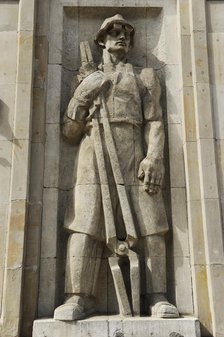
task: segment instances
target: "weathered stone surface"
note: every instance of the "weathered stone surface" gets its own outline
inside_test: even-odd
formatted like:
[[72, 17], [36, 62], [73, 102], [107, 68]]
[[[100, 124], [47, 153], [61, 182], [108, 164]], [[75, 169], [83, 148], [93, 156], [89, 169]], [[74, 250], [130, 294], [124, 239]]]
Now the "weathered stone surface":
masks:
[[167, 87], [166, 91], [167, 101], [166, 100], [167, 108], [167, 113], [168, 123], [181, 123], [182, 119], [180, 105], [180, 98], [181, 100], [180, 93], [180, 75], [178, 71], [178, 66], [176, 65], [167, 65], [165, 68], [166, 87]]
[[[34, 88], [39, 88], [46, 89], [47, 73], [48, 65], [48, 40], [47, 36], [36, 36], [35, 42], [35, 63], [34, 84]], [[44, 90], [44, 94], [46, 95], [46, 93]]]
[[43, 206], [42, 229], [41, 252], [41, 257], [44, 258], [55, 258], [57, 254], [57, 219], [58, 197], [58, 190], [54, 188], [44, 188], [43, 195], [43, 200], [44, 208]]
[[58, 124], [47, 124], [46, 127], [46, 133], [45, 154], [45, 161], [44, 182], [44, 186], [47, 187], [58, 187], [59, 171], [59, 161], [60, 141], [59, 137], [60, 131], [60, 124], [56, 123]]
[[217, 158], [219, 164], [218, 169], [218, 175], [220, 191], [221, 203], [222, 210], [222, 214], [224, 214], [224, 182], [222, 178], [223, 176], [224, 178], [224, 140], [218, 140], [217, 142], [216, 140]]
[[[207, 232], [207, 241], [205, 247], [206, 250], [209, 251], [209, 257], [207, 257], [208, 260], [210, 264], [224, 265], [224, 254], [223, 249], [222, 230], [222, 226], [220, 216], [220, 204], [218, 199], [212, 198], [208, 198], [204, 200], [203, 216], [204, 215], [206, 223], [209, 228]], [[212, 224], [213, 226], [210, 225]]]
[[[216, 2], [208, 1], [207, 6], [208, 38], [208, 45], [209, 65], [212, 101], [212, 115], [214, 126], [214, 133], [217, 140], [215, 143], [216, 155], [217, 162], [216, 163], [217, 170], [218, 190], [220, 199], [206, 200], [204, 207], [205, 217], [208, 222], [213, 224], [214, 231], [208, 235], [206, 248], [211, 264], [209, 271], [210, 282], [213, 287], [214, 296], [212, 299], [213, 313], [213, 317], [215, 321], [216, 331], [217, 336], [222, 336], [224, 332], [223, 320], [221, 318], [222, 309], [218, 306], [223, 302], [223, 298], [220, 298], [219, 294], [223, 294], [222, 286], [223, 284], [223, 267], [224, 263], [223, 258], [223, 236], [224, 226], [223, 221], [224, 207], [223, 188], [224, 184], [223, 173], [224, 164], [223, 159], [223, 152], [224, 126], [223, 114], [224, 76], [224, 70], [222, 62], [220, 62], [224, 44], [224, 40], [223, 36], [224, 28], [222, 19], [224, 12], [224, 6], [223, 2]], [[221, 202], [221, 213], [220, 210], [220, 200]]]
[[173, 255], [176, 256], [183, 256], [188, 257], [189, 255], [189, 245], [188, 232], [187, 215], [186, 192], [187, 191], [183, 188], [172, 188], [171, 190], [172, 220], [173, 242]]
[[12, 164], [11, 159], [12, 147], [12, 143], [9, 141], [2, 141], [4, 140], [0, 141], [0, 183], [1, 189], [0, 198], [0, 202], [5, 202], [7, 203], [9, 201], [10, 185], [11, 168]]
[[208, 1], [207, 6], [207, 27], [209, 32], [224, 32], [224, 24], [222, 19], [223, 17], [223, 4], [222, 2], [218, 2]]
[[15, 120], [14, 137], [18, 139], [29, 139], [30, 135], [30, 117], [29, 112], [30, 114], [31, 105], [32, 91], [31, 82], [27, 83], [18, 83], [16, 87], [16, 111]]
[[215, 164], [216, 166], [215, 153], [215, 148], [214, 139], [200, 139], [199, 142], [199, 153], [201, 157], [200, 168], [201, 175], [201, 179], [204, 181], [203, 185], [203, 189], [202, 193], [204, 198], [218, 198], [217, 174]]
[[177, 16], [179, 19], [179, 34], [183, 36], [182, 37], [183, 39], [186, 35], [190, 35], [190, 31], [189, 14], [189, 1], [187, 0], [179, 0], [177, 6]]
[[195, 30], [192, 35], [193, 41], [193, 47], [194, 45], [193, 51], [195, 63], [192, 64], [194, 70], [193, 73], [193, 80], [197, 83], [209, 83], [208, 65], [207, 50], [207, 42], [205, 33], [202, 31]]
[[[178, 64], [178, 56], [175, 50], [175, 48], [170, 48], [169, 46], [173, 44], [177, 45], [178, 44], [177, 33], [177, 21], [173, 11], [175, 11], [174, 6], [167, 6], [167, 14], [164, 19], [164, 29], [166, 33], [165, 34], [165, 46], [164, 44], [163, 49], [165, 56], [165, 60], [164, 58], [165, 63], [170, 65], [177, 64]], [[169, 30], [170, 27], [172, 27], [172, 31]]]
[[35, 272], [37, 272], [39, 264], [39, 260], [40, 254], [39, 252], [40, 248], [38, 244], [37, 244], [40, 240], [40, 230], [39, 225], [41, 218], [41, 206], [39, 205], [29, 205], [29, 211], [28, 224], [26, 241], [27, 243], [26, 266], [28, 268], [29, 268]]
[[0, 140], [12, 140], [13, 136], [13, 125], [15, 102], [15, 84], [0, 84], [0, 108], [1, 112], [0, 133]]
[[198, 264], [194, 266], [194, 270], [196, 281], [194, 285], [195, 297], [195, 309], [199, 318], [199, 320], [204, 323], [203, 324], [204, 328], [208, 330], [206, 331], [211, 331], [212, 327], [211, 313], [209, 297], [208, 288], [208, 276], [207, 272], [206, 267], [203, 263], [203, 265]]
[[[31, 30], [24, 30], [18, 32], [18, 49], [19, 47], [18, 61], [17, 82], [22, 83], [26, 83], [30, 85], [31, 86], [33, 73], [29, 71], [32, 69], [33, 63], [33, 57], [32, 59], [33, 53], [33, 31]], [[28, 100], [30, 96], [27, 96]], [[31, 0], [31, 4], [32, 6], [32, 2]]]
[[63, 8], [59, 4], [50, 2], [50, 16], [49, 37], [49, 63], [52, 64], [61, 64], [62, 62], [62, 42], [63, 12]]
[[184, 86], [188, 87], [192, 85], [192, 65], [190, 57], [189, 59], [189, 54], [188, 54], [191, 47], [191, 36], [189, 35], [183, 35], [181, 38], [181, 47], [182, 65], [182, 80], [183, 86]]
[[[174, 268], [175, 272], [174, 274], [176, 297], [176, 304], [181, 313], [189, 315], [194, 315], [193, 299], [192, 292], [192, 278], [191, 271], [190, 258], [188, 257], [183, 256], [179, 255], [174, 257]], [[185, 286], [188, 285], [187, 287]]]
[[190, 5], [192, 6], [190, 12], [190, 17], [191, 23], [195, 30], [196, 31], [204, 31], [206, 28], [206, 22], [205, 15], [206, 15], [205, 11], [205, 7], [203, 1], [204, 0], [200, 0], [196, 1], [190, 1]]
[[24, 237], [25, 218], [26, 202], [25, 200], [14, 200], [11, 205], [10, 224], [8, 236], [9, 236], [8, 240], [9, 240], [6, 264], [8, 269], [20, 269], [22, 266], [23, 259]]
[[169, 147], [170, 169], [170, 175], [171, 187], [184, 187], [185, 185], [184, 163], [182, 133], [182, 125], [180, 124], [169, 124], [168, 126], [169, 142]]
[[14, 140], [13, 148], [12, 177], [13, 181], [12, 182], [13, 186], [12, 193], [12, 197], [11, 195], [12, 200], [21, 199], [26, 199], [27, 194], [28, 190], [27, 180], [28, 178], [28, 166], [29, 144], [29, 140], [18, 140]]
[[32, 172], [32, 176], [30, 180], [30, 186], [29, 184], [30, 192], [30, 202], [33, 203], [42, 203], [43, 193], [44, 163], [44, 145], [41, 143], [32, 143], [31, 150], [31, 157], [30, 155], [31, 160], [30, 171]]
[[197, 83], [195, 86], [196, 106], [195, 106], [198, 111], [203, 111], [203, 115], [202, 113], [198, 113], [196, 116], [197, 120], [196, 119], [197, 137], [200, 138], [206, 138], [204, 139], [213, 138], [214, 136], [214, 132], [212, 122], [211, 108], [210, 93], [210, 87], [208, 83]]
[[38, 317], [49, 317], [53, 316], [53, 312], [56, 304], [56, 284], [55, 280], [57, 275], [56, 264], [57, 263], [56, 258], [42, 258], [40, 262], [40, 274], [39, 285], [38, 308]]
[[100, 335], [103, 337], [118, 337], [125, 336], [146, 337], [150, 336], [161, 337], [173, 336], [196, 337], [200, 337], [200, 333], [199, 322], [193, 318], [184, 318], [173, 320], [165, 320], [142, 318], [130, 318], [124, 319], [114, 316], [100, 316], [102, 317], [88, 319], [74, 323], [69, 323], [57, 321], [49, 319], [38, 320], [34, 322], [33, 337], [42, 337], [43, 335], [46, 337], [58, 337], [62, 336], [67, 337], [74, 335], [78, 337], [85, 337], [87, 334], [92, 337], [96, 337]]
[[18, 22], [18, 3], [7, 3], [3, 2], [0, 6], [1, 9], [0, 14], [0, 31], [10, 31], [17, 30]]
[[37, 143], [35, 142], [44, 143], [45, 139], [45, 96], [44, 89], [40, 88], [34, 88], [33, 91], [33, 106], [32, 127], [32, 142]]
[[205, 250], [203, 232], [202, 224], [203, 226], [202, 213], [202, 206], [200, 200], [189, 200], [188, 204], [189, 224], [190, 228], [189, 229], [190, 238], [189, 236], [191, 248], [193, 252], [192, 262], [193, 265], [203, 265], [205, 262]]
[[[223, 294], [224, 288], [224, 281], [223, 283], [224, 275], [224, 265], [220, 263], [221, 264], [215, 264], [211, 266], [210, 273], [211, 281], [219, 284], [219, 287], [215, 288], [214, 291], [215, 291], [214, 298], [219, 298], [220, 294]], [[224, 323], [222, 318], [222, 314], [223, 310], [222, 302], [217, 300], [214, 300], [213, 304], [214, 306], [214, 310], [216, 314], [215, 319], [216, 317], [217, 327], [217, 333], [216, 331], [217, 336], [222, 336], [224, 333]]]
[[[6, 242], [7, 226], [8, 214], [8, 204], [6, 203], [0, 203], [0, 229], [1, 233], [0, 240], [0, 265], [2, 269], [3, 267], [5, 262], [4, 260], [5, 256]], [[2, 286], [2, 284], [1, 283], [0, 290]]]
[[184, 114], [183, 118], [184, 130], [183, 132], [185, 133], [184, 137], [188, 143], [191, 142], [196, 141], [196, 124], [194, 110], [195, 112], [194, 101], [194, 97], [193, 86], [189, 86], [191, 87], [183, 87], [183, 93], [182, 91], [183, 97], [183, 110]]
[[0, 31], [0, 48], [2, 51], [0, 63], [0, 83], [6, 84], [10, 84], [15, 83], [16, 79], [17, 67], [17, 57], [16, 59], [17, 51], [17, 32], [12, 30], [13, 31]]
[[193, 200], [199, 200], [200, 198], [200, 187], [198, 183], [199, 179], [199, 171], [197, 157], [198, 159], [198, 149], [197, 144], [198, 143], [189, 141], [184, 144], [185, 159], [185, 163], [186, 163], [188, 167], [188, 170], [186, 175], [186, 179], [188, 188], [188, 199]]
[[39, 0], [37, 4], [37, 14], [36, 29], [36, 36], [48, 36], [49, 30], [48, 32], [49, 24], [49, 17], [50, 1], [48, 0]]
[[[210, 11], [213, 11], [213, 14], [208, 11], [208, 15], [211, 14], [211, 22], [212, 26], [209, 31], [208, 36], [208, 48], [209, 58], [211, 91], [212, 97], [213, 115], [215, 128], [214, 132], [217, 139], [224, 139], [224, 122], [222, 110], [223, 105], [224, 87], [224, 70], [223, 65], [221, 61], [222, 57], [222, 53], [224, 46], [224, 37], [222, 23], [219, 18], [221, 12], [223, 16], [224, 7], [217, 4], [213, 7], [210, 3]], [[214, 18], [214, 13], [216, 13], [217, 19]]]
[[48, 85], [47, 90], [47, 97], [46, 116], [46, 123], [56, 123], [60, 122], [60, 109], [61, 87], [61, 67], [62, 66], [53, 64], [48, 66], [48, 77], [47, 81]]
[[[0, 234], [1, 232], [0, 239], [0, 299], [2, 299], [4, 282], [5, 268], [5, 261], [6, 243], [7, 233], [8, 217], [8, 213], [9, 205], [6, 203], [0, 203]], [[1, 300], [0, 308], [0, 312], [1, 312], [2, 306], [2, 302]]]
[[[1, 207], [5, 204], [5, 210], [8, 218], [1, 222], [0, 231], [0, 236], [5, 239], [5, 244], [3, 244], [1, 254], [4, 249], [4, 254], [1, 258], [1, 294], [0, 298], [1, 304], [1, 313], [0, 334], [2, 337], [15, 336], [19, 336], [19, 332], [21, 313], [22, 275], [24, 264], [25, 248], [25, 230], [27, 209], [29, 166], [29, 145], [32, 85], [33, 63], [33, 35], [34, 13], [34, 1], [29, 1], [24, 0], [13, 2], [1, 2], [0, 7], [0, 46], [1, 50], [0, 73], [1, 93], [0, 100], [0, 135], [1, 139], [0, 152], [0, 193]], [[22, 31], [23, 28], [30, 31]], [[2, 289], [2, 282], [4, 282], [4, 286]]]
[[23, 2], [21, 7], [20, 13], [19, 30], [22, 31], [33, 31], [34, 27], [34, 19], [32, 15], [27, 15], [27, 13], [34, 13], [35, 11], [35, 2], [33, 1], [25, 0], [21, 1]]

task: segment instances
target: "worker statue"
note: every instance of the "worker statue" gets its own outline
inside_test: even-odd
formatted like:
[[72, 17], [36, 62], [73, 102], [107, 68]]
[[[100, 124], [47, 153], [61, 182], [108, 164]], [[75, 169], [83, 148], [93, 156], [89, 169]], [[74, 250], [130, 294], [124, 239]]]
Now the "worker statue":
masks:
[[[102, 254], [105, 247], [110, 253], [108, 259], [112, 274], [120, 312], [121, 315], [140, 315], [140, 294], [144, 293], [145, 307], [148, 315], [163, 318], [177, 318], [179, 314], [176, 307], [168, 302], [166, 295], [166, 272], [165, 235], [168, 230], [168, 226], [161, 189], [164, 173], [163, 155], [164, 149], [164, 132], [162, 112], [160, 104], [160, 84], [153, 68], [136, 69], [127, 60], [127, 53], [133, 45], [134, 27], [118, 14], [105, 20], [96, 36], [95, 41], [103, 50], [101, 65], [95, 66], [88, 43], [81, 43], [81, 59], [82, 63], [78, 77], [80, 83], [69, 103], [64, 119], [63, 134], [72, 142], [80, 142], [77, 161], [76, 178], [73, 200], [69, 202], [65, 218], [65, 226], [70, 232], [67, 251], [65, 290], [66, 300], [64, 304], [55, 309], [54, 318], [69, 321], [81, 319], [94, 312], [94, 297], [98, 283], [98, 276]], [[130, 287], [126, 286], [122, 264], [128, 261]], [[145, 284], [145, 290], [140, 289], [140, 285]]]

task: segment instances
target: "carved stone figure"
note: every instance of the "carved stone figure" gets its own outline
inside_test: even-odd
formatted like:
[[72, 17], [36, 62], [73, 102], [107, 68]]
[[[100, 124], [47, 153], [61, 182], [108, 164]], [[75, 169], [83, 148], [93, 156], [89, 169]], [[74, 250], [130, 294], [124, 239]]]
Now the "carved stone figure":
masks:
[[[169, 303], [166, 298], [166, 263], [164, 235], [169, 230], [161, 190], [161, 186], [164, 174], [163, 156], [164, 146], [164, 132], [160, 99], [160, 86], [158, 78], [152, 68], [137, 70], [127, 60], [127, 53], [133, 45], [134, 27], [118, 14], [105, 20], [97, 34], [95, 42], [103, 48], [102, 62], [98, 67], [94, 64], [87, 42], [81, 45], [82, 64], [79, 77], [80, 83], [73, 96], [66, 111], [63, 131], [65, 136], [74, 143], [80, 142], [77, 166], [77, 177], [75, 189], [74, 203], [69, 203], [64, 224], [70, 232], [67, 250], [66, 279], [65, 292], [67, 296], [66, 302], [55, 310], [54, 318], [61, 320], [77, 320], [86, 317], [90, 312], [94, 312], [94, 298], [102, 253], [106, 244], [110, 252], [109, 260], [121, 315], [140, 315], [140, 276], [145, 282], [145, 296], [149, 314], [162, 318], [179, 317], [178, 311], [175, 306]], [[131, 290], [128, 292], [121, 266], [127, 262], [130, 269], [129, 278]], [[140, 264], [143, 271], [139, 273]]]

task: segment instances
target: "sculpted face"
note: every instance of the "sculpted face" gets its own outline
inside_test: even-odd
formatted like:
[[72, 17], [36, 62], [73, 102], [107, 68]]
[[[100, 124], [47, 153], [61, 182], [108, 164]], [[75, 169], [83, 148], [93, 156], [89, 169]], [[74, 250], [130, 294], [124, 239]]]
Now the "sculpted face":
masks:
[[126, 55], [129, 51], [130, 45], [131, 40], [130, 33], [124, 25], [118, 24], [114, 24], [112, 28], [108, 31], [105, 37], [104, 42], [105, 49], [110, 53], [115, 54], [122, 54]]

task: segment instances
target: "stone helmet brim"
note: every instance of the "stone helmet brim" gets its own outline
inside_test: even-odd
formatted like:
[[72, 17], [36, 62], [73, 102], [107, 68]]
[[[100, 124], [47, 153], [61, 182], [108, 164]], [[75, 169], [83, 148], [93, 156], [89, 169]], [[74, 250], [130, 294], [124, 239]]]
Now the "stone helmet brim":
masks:
[[100, 45], [100, 42], [103, 42], [105, 36], [112, 26], [116, 23], [118, 23], [125, 27], [130, 33], [131, 42], [130, 43], [132, 47], [133, 43], [133, 39], [135, 31], [133, 26], [123, 18], [120, 14], [117, 14], [115, 15], [104, 20], [104, 21], [96, 35], [95, 39], [94, 40], [96, 44]]

